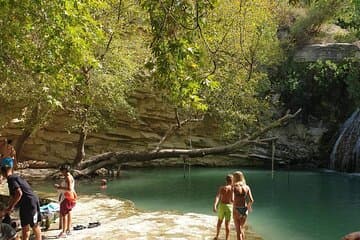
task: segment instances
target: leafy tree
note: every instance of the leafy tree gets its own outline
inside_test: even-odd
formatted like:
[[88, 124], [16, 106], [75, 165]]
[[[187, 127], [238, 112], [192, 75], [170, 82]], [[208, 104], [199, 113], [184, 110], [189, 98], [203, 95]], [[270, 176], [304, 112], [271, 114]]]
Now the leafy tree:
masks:
[[348, 31], [353, 32], [358, 39], [360, 38], [360, 0], [352, 0], [347, 3], [343, 9], [343, 10], [338, 19], [337, 24], [344, 28], [350, 30]]
[[288, 66], [287, 75], [282, 77], [289, 80], [285, 83], [281, 81], [281, 89], [283, 100], [290, 109], [296, 109], [300, 107], [305, 111], [303, 111], [304, 121], [310, 115], [325, 120], [330, 123], [336, 123], [340, 120], [348, 116], [359, 104], [359, 86], [358, 82], [360, 75], [359, 70], [359, 61], [354, 59], [348, 59], [341, 62], [319, 61], [312, 63], [294, 63]]
[[70, 114], [69, 125], [70, 131], [75, 131], [79, 133], [79, 139], [77, 153], [74, 164], [79, 164], [85, 157], [85, 145], [86, 139], [89, 133], [100, 130], [104, 130], [112, 126], [116, 125], [117, 116], [125, 112], [131, 112], [131, 108], [127, 101], [128, 92], [136, 86], [135, 75], [140, 71], [139, 67], [144, 64], [143, 60], [147, 55], [147, 51], [144, 45], [143, 27], [141, 26], [144, 21], [139, 15], [141, 9], [131, 1], [108, 1], [108, 8], [103, 12], [98, 12], [97, 18], [102, 24], [104, 33], [107, 40], [103, 45], [96, 45], [91, 48], [94, 52], [93, 55], [96, 56], [97, 64], [83, 65], [81, 74], [77, 79], [75, 84], [67, 98], [66, 109]]
[[[209, 111], [215, 114], [226, 122], [227, 129], [231, 136], [238, 134], [244, 127], [246, 123], [252, 124], [257, 121], [256, 116], [266, 104], [265, 97], [269, 86], [263, 66], [279, 58], [276, 36], [276, 5], [271, 1], [156, 1], [148, 0], [143, 2], [143, 6], [149, 11], [154, 38], [151, 43], [151, 47], [154, 58], [148, 65], [158, 86], [166, 89], [170, 100], [176, 108], [196, 116], [204, 114]], [[257, 94], [263, 92], [262, 96]]]
[[[208, 113], [223, 122], [230, 137], [237, 136], [244, 131], [252, 131], [260, 125], [260, 116], [265, 116], [269, 108], [268, 102], [269, 84], [265, 70], [267, 66], [280, 58], [278, 43], [276, 39], [276, 11], [278, 7], [272, 0], [237, 1], [233, 0], [216, 1], [212, 0], [186, 0], [96, 1], [77, 0], [53, 3], [25, 1], [21, 4], [15, 2], [3, 3], [4, 7], [0, 11], [2, 19], [0, 32], [1, 46], [1, 74], [5, 80], [0, 93], [1, 104], [16, 102], [16, 115], [23, 114], [25, 139], [35, 130], [45, 124], [55, 110], [64, 110], [71, 113], [71, 131], [76, 131], [80, 133], [77, 162], [84, 158], [84, 143], [88, 134], [114, 122], [119, 108], [129, 108], [125, 98], [135, 80], [147, 80], [140, 68], [143, 59], [149, 57], [145, 46], [148, 34], [152, 37], [149, 42], [152, 55], [146, 65], [147, 73], [152, 76], [150, 85], [162, 90], [166, 100], [174, 106], [176, 114], [186, 118], [201, 117]], [[8, 94], [19, 89], [25, 94], [17, 95]]]
[[260, 126], [262, 121], [269, 117], [269, 108], [268, 95], [270, 91], [270, 83], [268, 80], [265, 66], [269, 66], [279, 61], [282, 57], [281, 50], [276, 36], [277, 24], [278, 21], [276, 12], [278, 7], [273, 1], [222, 1], [207, 19], [204, 34], [210, 47], [217, 50], [213, 52], [212, 57], [217, 64], [217, 71], [209, 78], [216, 82], [219, 86], [208, 96], [208, 102], [211, 107], [212, 113], [219, 119], [223, 119], [224, 133], [230, 137], [237, 137], [245, 132], [251, 131]]
[[22, 145], [31, 134], [46, 123], [55, 109], [61, 107], [61, 100], [76, 79], [79, 68], [79, 62], [91, 62], [95, 60], [88, 52], [84, 39], [90, 38], [94, 41], [98, 41], [99, 35], [97, 23], [86, 10], [89, 4], [101, 5], [101, 1], [68, 1], [54, 2], [44, 1], [24, 1], [1, 1], [0, 14], [0, 41], [1, 46], [0, 65], [2, 82], [0, 93], [1, 105], [11, 105], [10, 116], [16, 116], [22, 119], [23, 125], [23, 132], [16, 144], [18, 158], [21, 158]]
[[291, 28], [291, 39], [295, 44], [295, 46], [301, 46], [309, 42], [312, 38], [318, 34], [321, 26], [325, 23], [329, 21], [333, 21], [342, 14], [347, 5], [341, 0], [319, 0], [317, 1], [313, 1], [308, 10], [308, 13], [303, 17], [297, 20]]

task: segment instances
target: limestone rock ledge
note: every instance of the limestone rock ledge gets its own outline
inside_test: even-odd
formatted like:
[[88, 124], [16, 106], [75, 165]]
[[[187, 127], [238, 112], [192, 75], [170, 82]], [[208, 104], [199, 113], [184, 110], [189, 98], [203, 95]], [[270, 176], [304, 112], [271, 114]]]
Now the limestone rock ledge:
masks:
[[318, 60], [325, 60], [340, 61], [344, 59], [353, 57], [360, 60], [360, 48], [357, 43], [352, 44], [348, 43], [328, 43], [326, 44], [314, 44], [308, 45], [297, 51], [294, 57], [295, 62], [314, 62]]

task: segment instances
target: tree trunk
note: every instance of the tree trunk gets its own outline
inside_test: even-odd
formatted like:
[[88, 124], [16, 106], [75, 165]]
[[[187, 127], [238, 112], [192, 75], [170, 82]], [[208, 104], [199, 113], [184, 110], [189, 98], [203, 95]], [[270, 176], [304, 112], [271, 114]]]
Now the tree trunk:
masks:
[[77, 147], [77, 154], [73, 162], [74, 166], [78, 166], [85, 158], [85, 144], [87, 136], [86, 131], [83, 129], [82, 129], [79, 135], [79, 139]]
[[[25, 141], [28, 139], [31, 134], [31, 131], [26, 129], [25, 129], [20, 136], [16, 141], [15, 149], [16, 153], [16, 162], [21, 162], [22, 160], [22, 152]], [[15, 168], [17, 167], [17, 163], [14, 165], [16, 165]]]
[[[22, 158], [22, 154], [23, 146], [25, 142], [30, 136], [34, 130], [39, 124], [38, 121], [39, 123], [38, 117], [39, 119], [39, 105], [37, 104], [32, 108], [30, 116], [26, 121], [24, 130], [23, 131], [19, 138], [17, 139], [15, 148], [16, 154], [16, 160], [17, 162], [21, 162], [23, 160]], [[17, 165], [17, 164], [18, 163], [14, 164]]]
[[232, 144], [208, 148], [192, 149], [167, 149], [139, 152], [132, 151], [114, 152], [109, 152], [91, 157], [87, 160], [80, 162], [78, 166], [80, 170], [76, 172], [79, 175], [87, 175], [92, 173], [99, 169], [104, 167], [127, 162], [142, 162], [156, 159], [180, 157], [185, 155], [190, 158], [201, 157], [208, 155], [221, 155], [230, 153], [251, 144], [260, 143], [274, 140], [274, 138], [260, 139], [258, 138], [272, 129], [276, 128], [283, 125], [296, 116], [301, 110], [300, 108], [298, 111], [293, 114], [286, 113], [286, 115], [270, 124], [266, 127], [254, 133], [249, 137], [245, 139], [241, 139]]

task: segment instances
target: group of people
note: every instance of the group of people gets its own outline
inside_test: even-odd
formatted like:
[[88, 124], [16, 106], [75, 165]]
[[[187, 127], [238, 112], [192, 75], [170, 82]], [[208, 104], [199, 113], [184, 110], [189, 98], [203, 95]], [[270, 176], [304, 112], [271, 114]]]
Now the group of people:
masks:
[[[27, 181], [18, 175], [13, 173], [16, 162], [16, 153], [10, 141], [6, 139], [2, 139], [0, 142], [0, 168], [2, 177], [6, 179], [10, 195], [10, 199], [7, 206], [0, 211], [0, 218], [8, 218], [15, 208], [19, 208], [19, 214], [22, 234], [21, 235], [21, 240], [28, 240], [30, 237], [30, 228], [32, 228], [35, 237], [34, 240], [42, 240], [41, 227], [41, 220], [40, 204], [38, 196], [33, 191]], [[55, 184], [54, 187], [59, 191], [60, 215], [59, 228], [61, 231], [57, 238], [65, 237], [71, 233], [71, 228], [72, 220], [71, 211], [76, 202], [75, 182], [73, 177], [70, 173], [70, 165], [65, 164], [60, 167], [60, 171], [64, 177], [60, 184]], [[0, 226], [1, 239], [9, 240], [18, 239], [17, 233], [14, 228], [3, 220]]]
[[225, 220], [225, 226], [226, 240], [229, 240], [230, 230], [230, 221], [232, 217], [235, 225], [237, 240], [245, 240], [245, 230], [244, 228], [247, 217], [249, 211], [252, 211], [252, 205], [254, 201], [251, 191], [250, 187], [246, 183], [244, 175], [241, 171], [237, 171], [232, 174], [226, 175], [226, 184], [220, 187], [216, 195], [213, 207], [213, 211], [218, 213], [218, 217], [215, 240], [217, 240], [219, 236], [220, 231], [224, 218]]

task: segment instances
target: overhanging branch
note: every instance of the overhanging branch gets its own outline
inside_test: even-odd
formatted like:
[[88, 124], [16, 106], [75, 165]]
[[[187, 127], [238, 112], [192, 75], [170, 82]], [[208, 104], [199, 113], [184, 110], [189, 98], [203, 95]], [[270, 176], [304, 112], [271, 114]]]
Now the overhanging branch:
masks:
[[282, 117], [273, 122], [266, 127], [255, 132], [245, 139], [241, 139], [231, 144], [209, 148], [187, 149], [167, 149], [148, 151], [143, 151], [139, 152], [135, 151], [110, 152], [94, 156], [80, 163], [78, 174], [81, 175], [85, 175], [90, 174], [100, 168], [116, 164], [120, 164], [130, 162], [142, 162], [157, 159], [170, 158], [179, 157], [185, 155], [190, 158], [201, 157], [208, 155], [218, 155], [227, 154], [235, 151], [248, 145], [273, 140], [273, 138], [265, 138], [261, 139], [260, 136], [273, 129], [282, 126], [288, 122], [289, 120], [295, 118], [300, 113], [301, 109], [298, 109], [295, 113], [291, 114], [288, 112]]

